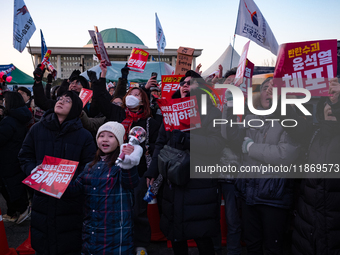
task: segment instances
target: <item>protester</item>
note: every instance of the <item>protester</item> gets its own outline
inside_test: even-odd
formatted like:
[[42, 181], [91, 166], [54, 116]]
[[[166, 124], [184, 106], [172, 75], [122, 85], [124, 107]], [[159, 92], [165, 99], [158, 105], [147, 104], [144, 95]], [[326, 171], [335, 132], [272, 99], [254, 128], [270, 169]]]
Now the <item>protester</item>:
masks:
[[138, 184], [139, 179], [138, 172], [136, 167], [123, 161], [119, 167], [114, 164], [120, 153], [120, 147], [126, 158], [128, 154], [132, 157], [135, 147], [141, 147], [138, 145], [133, 146], [128, 144], [123, 145], [123, 139], [125, 132], [124, 126], [117, 122], [107, 122], [99, 128], [96, 138], [98, 147], [97, 152], [93, 161], [85, 166], [84, 170], [78, 177], [75, 182], [70, 185], [72, 192], [80, 192], [85, 195], [84, 208], [83, 237], [82, 254], [133, 254], [133, 222], [132, 218], [133, 204], [133, 190]]
[[[83, 128], [79, 116], [81, 113], [83, 103], [77, 94], [72, 91], [68, 91], [58, 98], [54, 108], [47, 111], [44, 115], [41, 121], [32, 126], [25, 139], [19, 154], [19, 159], [23, 170], [27, 176], [34, 172], [37, 166], [41, 164], [45, 155], [80, 162], [73, 178], [74, 179], [82, 172], [85, 165], [93, 159], [96, 148], [91, 134]], [[33, 249], [39, 254], [80, 254], [82, 241], [81, 235], [82, 223], [82, 196], [70, 194], [67, 189], [60, 199], [35, 191], [32, 205], [31, 228], [31, 241]]]
[[[33, 92], [35, 96], [35, 104], [43, 110], [46, 111], [54, 107], [56, 103], [56, 100], [50, 99], [46, 97], [44, 89], [42, 83], [42, 78], [46, 69], [41, 70], [40, 63], [33, 73], [35, 81], [33, 87]], [[74, 92], [79, 95], [82, 88], [88, 89], [89, 85], [86, 79], [82, 76], [80, 76], [80, 70], [75, 70], [71, 75], [69, 79], [64, 79], [61, 85], [58, 89], [58, 96], [62, 95], [65, 92], [69, 90]]]
[[[293, 180], [283, 178], [273, 173], [266, 174], [258, 178], [253, 178], [252, 173], [241, 173], [237, 176], [244, 179], [236, 179], [236, 185], [238, 194], [241, 199], [242, 209], [242, 221], [244, 232], [244, 240], [247, 246], [247, 254], [263, 254], [263, 252], [270, 254], [282, 254], [283, 250], [283, 239], [288, 223], [289, 210], [292, 206], [293, 202]], [[243, 152], [242, 161], [242, 166], [262, 166], [262, 164], [281, 165], [287, 165], [292, 164], [296, 161], [299, 154], [300, 148], [299, 144], [290, 137], [280, 124], [279, 122], [266, 122], [265, 119], [278, 119], [275, 115], [258, 116], [250, 114], [245, 115], [245, 127], [225, 125], [228, 142], [232, 143], [234, 148]], [[269, 86], [270, 77], [262, 83], [260, 89], [260, 106], [258, 110], [270, 109], [272, 96], [266, 92]], [[225, 107], [227, 119], [232, 119], [235, 123], [237, 116], [233, 115], [233, 99], [230, 91], [228, 89], [226, 93], [226, 98], [229, 99]], [[265, 124], [255, 128], [247, 125], [248, 121], [254, 119], [261, 119]]]
[[17, 90], [17, 91], [23, 98], [26, 105], [30, 111], [32, 115], [31, 121], [28, 124], [29, 129], [35, 122], [34, 117], [34, 108], [35, 110], [34, 100], [32, 98], [31, 91], [25, 87], [19, 87]]
[[[237, 200], [235, 192], [235, 179], [229, 175], [228, 178], [224, 178], [219, 180], [220, 190], [224, 200], [225, 204], [225, 216], [227, 228], [227, 238], [226, 238], [228, 254], [235, 255], [242, 253], [241, 242], [241, 221], [239, 212], [237, 204]], [[234, 150], [232, 145], [227, 142], [223, 151], [222, 159], [222, 163], [225, 165], [231, 164], [239, 167], [240, 163], [239, 150]], [[224, 76], [224, 84], [232, 84], [236, 75], [236, 68], [228, 70]], [[221, 244], [221, 235], [215, 241], [215, 249], [220, 253], [222, 249]], [[221, 127], [222, 136], [227, 140], [224, 124]], [[227, 116], [222, 114], [222, 119], [227, 119]], [[222, 65], [220, 68], [220, 72], [222, 72]], [[222, 113], [226, 114], [226, 110]]]
[[102, 72], [99, 80], [93, 84], [93, 99], [97, 100], [100, 110], [109, 121], [116, 121], [123, 124], [125, 129], [124, 141], [127, 141], [129, 132], [134, 126], [140, 126], [145, 129], [149, 137], [149, 145], [147, 149], [144, 141], [141, 145], [143, 149], [143, 155], [138, 166], [138, 172], [140, 179], [139, 185], [135, 188], [134, 195], [135, 202], [134, 207], [134, 243], [138, 255], [143, 254], [147, 254], [146, 247], [149, 245], [151, 237], [151, 231], [147, 215], [147, 202], [143, 200], [143, 198], [147, 190], [146, 182], [143, 176], [147, 169], [146, 158], [145, 156], [147, 152], [152, 155], [159, 128], [159, 123], [152, 118], [150, 112], [151, 112], [148, 98], [145, 92], [141, 89], [137, 87], [131, 88], [126, 94], [123, 99], [123, 108], [111, 103], [111, 97], [106, 89], [106, 76], [107, 68], [104, 61], [101, 61], [100, 67]]
[[[171, 183], [168, 179], [163, 179], [163, 187], [162, 212], [160, 226], [161, 230], [172, 243], [172, 247], [175, 255], [180, 254], [188, 254], [187, 240], [194, 239], [197, 245], [200, 254], [208, 255], [215, 254], [212, 238], [218, 235], [220, 209], [217, 179], [191, 179], [185, 184], [181, 186]], [[150, 168], [146, 174], [148, 185], [156, 179], [159, 173], [158, 164], [158, 156], [161, 150], [165, 145], [182, 150], [189, 150], [191, 161], [193, 165], [208, 165], [212, 162], [216, 162], [220, 155], [216, 151], [221, 152], [223, 147], [224, 142], [221, 136], [219, 128], [214, 128], [212, 124], [214, 118], [220, 118], [221, 112], [213, 106], [211, 100], [207, 100], [207, 115], [200, 115], [201, 121], [201, 128], [190, 131], [183, 132], [179, 130], [165, 131], [164, 123], [161, 126]], [[199, 88], [203, 88], [202, 79], [199, 74], [191, 70], [186, 73], [185, 78], [180, 84], [180, 89], [173, 94], [172, 98], [184, 98], [195, 94], [197, 101], [198, 109], [201, 109], [201, 95], [206, 93]], [[190, 167], [186, 170], [190, 172]]]
[[[300, 186], [300, 193], [297, 204], [296, 212], [296, 216], [294, 220], [294, 229], [292, 239], [292, 253], [308, 255], [313, 254], [340, 254], [340, 244], [338, 240], [340, 228], [340, 210], [339, 206], [340, 200], [340, 179], [328, 178], [326, 173], [324, 178], [315, 178], [303, 179]], [[332, 96], [327, 98], [323, 97], [318, 101], [316, 115], [318, 122], [317, 127], [307, 126], [308, 128], [297, 134], [309, 140], [309, 148], [307, 152], [307, 159], [306, 164], [310, 167], [320, 165], [324, 167], [323, 171], [332, 172], [331, 166], [336, 167], [340, 164], [339, 156], [340, 150], [340, 103], [339, 99], [340, 89], [340, 84], [337, 78], [331, 80], [329, 92]], [[299, 122], [303, 122], [303, 118], [298, 118]], [[308, 130], [314, 130], [310, 133]], [[306, 133], [311, 135], [305, 135]]]
[[2, 105], [0, 105], [0, 122], [5, 116], [4, 115], [5, 111], [5, 107]]
[[10, 91], [4, 93], [5, 111], [5, 118], [0, 123], [0, 160], [1, 164], [0, 171], [0, 180], [1, 192], [7, 203], [7, 214], [3, 215], [4, 221], [16, 222], [18, 224], [22, 223], [24, 220], [30, 216], [30, 208], [28, 208], [28, 198], [25, 185], [21, 183], [25, 179], [25, 175], [21, 170], [19, 161], [17, 156], [21, 147], [27, 132], [27, 124], [31, 119], [32, 115], [26, 106], [22, 96], [16, 92], [8, 92]]

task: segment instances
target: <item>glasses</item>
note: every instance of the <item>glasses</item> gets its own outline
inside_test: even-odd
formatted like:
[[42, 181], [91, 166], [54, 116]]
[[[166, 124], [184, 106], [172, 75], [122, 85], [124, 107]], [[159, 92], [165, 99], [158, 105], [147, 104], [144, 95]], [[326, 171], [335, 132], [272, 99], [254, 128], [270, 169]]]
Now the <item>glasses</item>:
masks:
[[66, 103], [64, 102], [68, 103], [72, 103], [72, 100], [70, 98], [62, 97], [58, 97], [57, 100], [57, 102], [61, 101], [62, 103]]
[[72, 85], [81, 85], [81, 83], [79, 81], [75, 80], [69, 84]]
[[184, 86], [186, 84], [190, 86], [190, 80], [188, 81], [184, 81], [180, 82], [180, 86]]

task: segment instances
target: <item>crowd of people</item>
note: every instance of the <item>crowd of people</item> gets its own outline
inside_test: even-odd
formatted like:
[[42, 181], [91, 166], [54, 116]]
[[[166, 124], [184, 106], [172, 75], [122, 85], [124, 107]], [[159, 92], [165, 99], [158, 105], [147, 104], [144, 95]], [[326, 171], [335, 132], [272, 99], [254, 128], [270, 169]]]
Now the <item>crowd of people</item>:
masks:
[[[201, 126], [190, 131], [167, 130], [157, 101], [161, 96], [161, 89], [154, 76], [139, 87], [127, 88], [129, 69], [126, 64], [121, 70], [122, 75], [114, 86], [107, 88], [107, 68], [103, 60], [100, 64], [101, 72], [99, 78], [95, 72], [87, 71], [89, 82], [76, 70], [58, 86], [53, 86], [52, 74], [47, 74], [47, 83], [44, 88], [42, 81], [45, 71], [38, 66], [34, 72], [33, 96], [26, 87], [20, 87], [15, 91], [5, 91], [1, 97], [0, 116], [0, 191], [7, 203], [7, 211], [2, 220], [20, 223], [30, 218], [32, 247], [38, 255], [77, 254], [129, 254], [146, 255], [151, 239], [151, 230], [147, 212], [149, 203], [143, 197], [158, 179], [159, 190], [156, 196], [160, 215], [160, 229], [171, 244], [175, 255], [188, 254], [188, 240], [195, 240], [200, 255], [222, 254], [220, 216], [220, 204], [224, 200], [227, 229], [227, 255], [242, 254], [243, 245], [249, 254], [340, 254], [340, 180], [333, 178], [314, 178], [294, 179], [268, 174], [259, 179], [248, 175], [229, 176], [221, 178], [190, 178], [183, 184], [176, 184], [163, 175], [160, 182], [160, 152], [166, 147], [188, 152], [191, 164], [247, 166], [309, 164], [339, 165], [340, 141], [340, 78], [330, 79], [329, 97], [319, 97], [314, 118], [303, 117], [295, 107], [288, 104], [286, 118], [296, 120], [298, 124], [293, 128], [282, 126], [279, 121], [267, 122], [260, 127], [233, 125], [213, 125], [215, 119], [225, 119], [237, 121], [238, 116], [233, 115], [233, 96], [230, 90], [226, 90], [222, 110], [217, 109], [215, 101], [211, 96], [211, 85], [218, 83], [232, 84], [236, 74], [236, 67], [224, 73], [221, 65], [215, 77], [201, 78], [200, 65], [194, 70], [189, 70], [181, 80], [179, 88], [171, 97], [174, 99], [196, 96]], [[32, 190], [21, 182], [40, 168], [45, 155], [80, 162], [70, 184], [60, 199]], [[260, 111], [271, 108], [274, 80], [268, 77], [253, 93], [253, 106]], [[139, 145], [129, 145], [129, 133], [135, 127], [142, 127], [146, 132], [146, 140]], [[245, 123], [254, 119], [282, 119], [279, 108], [268, 116], [257, 116], [246, 110], [244, 117]], [[93, 96], [85, 106], [79, 96], [82, 88], [93, 90]], [[126, 155], [120, 164], [115, 163], [122, 153]], [[207, 107], [204, 114], [200, 113], [203, 102]], [[191, 165], [185, 169], [189, 173]], [[203, 101], [204, 96], [211, 99]]]

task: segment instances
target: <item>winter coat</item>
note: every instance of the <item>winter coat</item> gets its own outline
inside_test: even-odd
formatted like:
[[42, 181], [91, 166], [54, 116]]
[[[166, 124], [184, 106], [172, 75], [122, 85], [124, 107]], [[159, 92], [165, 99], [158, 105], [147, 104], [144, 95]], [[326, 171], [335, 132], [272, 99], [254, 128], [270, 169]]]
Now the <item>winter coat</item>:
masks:
[[[229, 140], [233, 145], [233, 149], [240, 150], [245, 137], [248, 137], [255, 142], [250, 146], [248, 153], [243, 153], [241, 167], [251, 166], [260, 166], [269, 164], [272, 166], [281, 165], [289, 165], [295, 162], [299, 154], [300, 148], [299, 144], [294, 141], [284, 130], [280, 123], [276, 121], [264, 121], [267, 119], [277, 119], [275, 115], [263, 116], [259, 116], [248, 114], [245, 118], [245, 126], [233, 125], [233, 127], [226, 125], [227, 136]], [[280, 208], [287, 209], [291, 207], [293, 202], [293, 180], [289, 179], [281, 178], [274, 174], [267, 174], [260, 178], [250, 178], [252, 173], [239, 173], [236, 181], [237, 195], [244, 199], [247, 205], [263, 204]], [[247, 122], [254, 119], [261, 119], [263, 123], [262, 127], [250, 127]], [[225, 105], [227, 113], [228, 119], [232, 119], [236, 123], [236, 116], [232, 115], [233, 108]], [[259, 125], [259, 121], [253, 121], [252, 126]]]
[[[300, 186], [300, 195], [297, 203], [296, 214], [294, 221], [294, 225], [292, 249], [293, 254], [316, 255], [331, 255], [340, 254], [340, 244], [339, 240], [340, 226], [340, 179], [313, 178], [315, 179], [303, 179]], [[332, 171], [337, 171], [335, 166], [340, 164], [340, 160], [339, 156], [340, 152], [340, 104], [332, 105], [332, 112], [336, 117], [338, 121], [325, 121], [323, 115], [324, 101], [322, 98], [317, 105], [317, 118], [319, 122], [319, 126], [314, 138], [310, 139], [310, 147], [308, 153], [307, 164], [334, 164]], [[328, 172], [331, 165], [327, 165]]]
[[133, 222], [132, 218], [133, 202], [133, 190], [138, 184], [139, 179], [137, 169], [137, 167], [127, 170], [114, 166], [110, 168], [106, 162], [102, 160], [91, 167], [87, 164], [84, 170], [78, 177], [74, 183], [74, 189], [71, 191], [77, 191], [84, 194], [84, 210], [83, 231], [82, 238], [83, 236], [82, 254], [133, 254], [134, 247], [133, 244]]
[[[161, 230], [169, 240], [175, 241], [216, 236], [219, 228], [220, 208], [218, 194], [218, 186], [217, 179], [208, 178], [191, 178], [186, 185], [178, 186], [169, 182], [165, 179], [163, 182], [162, 212], [160, 226]], [[214, 165], [219, 162], [220, 154], [215, 151], [221, 152], [225, 142], [221, 135], [219, 127], [214, 128], [212, 124], [214, 119], [220, 119], [221, 112], [211, 104], [208, 98], [207, 115], [200, 115], [202, 127], [185, 133], [185, 140], [184, 144], [178, 144], [173, 138], [173, 132], [165, 131], [163, 123], [160, 129], [150, 167], [145, 176], [149, 178], [155, 178], [159, 175], [158, 166], [158, 155], [161, 149], [166, 145], [183, 150], [190, 150], [190, 155], [191, 159], [190, 166], [186, 171], [194, 171], [195, 166]], [[173, 98], [179, 98], [180, 94], [178, 90], [173, 96]], [[200, 94], [198, 92], [197, 99], [200, 110]]]
[[[97, 101], [99, 109], [107, 119], [109, 121], [116, 121], [121, 123], [125, 120], [126, 116], [125, 109], [116, 105], [112, 104], [110, 101], [111, 96], [106, 89], [106, 81], [104, 78], [100, 78], [98, 81], [93, 84], [93, 98]], [[160, 125], [157, 121], [150, 117], [149, 122], [149, 153], [151, 156], [154, 150], [154, 145], [158, 136], [158, 132]], [[140, 144], [143, 149], [143, 155], [140, 161], [138, 168], [138, 173], [141, 178], [147, 169], [145, 154], [146, 152], [145, 142]], [[131, 129], [136, 126], [140, 126], [147, 131], [147, 119], [140, 119], [137, 121], [132, 123]]]
[[26, 194], [25, 186], [20, 182], [25, 178], [25, 174], [21, 171], [20, 164], [18, 158], [18, 154], [19, 152], [27, 132], [27, 123], [31, 120], [32, 114], [26, 106], [25, 106], [10, 110], [8, 114], [0, 123], [0, 177], [5, 186], [11, 200], [12, 201], [18, 200], [21, 196]]
[[[96, 149], [93, 139], [90, 133], [83, 128], [79, 118], [72, 119], [64, 122], [60, 125], [56, 115], [52, 110], [48, 110], [39, 123], [36, 124], [31, 128], [26, 137], [19, 155], [19, 159], [24, 172], [29, 175], [36, 166], [41, 164], [45, 155], [71, 160], [80, 162], [73, 178], [74, 179], [82, 172], [85, 164], [93, 160]], [[60, 200], [36, 191], [33, 199], [31, 221], [32, 247], [40, 254], [79, 254], [81, 250], [82, 210], [82, 196], [78, 195], [69, 194], [67, 188]]]

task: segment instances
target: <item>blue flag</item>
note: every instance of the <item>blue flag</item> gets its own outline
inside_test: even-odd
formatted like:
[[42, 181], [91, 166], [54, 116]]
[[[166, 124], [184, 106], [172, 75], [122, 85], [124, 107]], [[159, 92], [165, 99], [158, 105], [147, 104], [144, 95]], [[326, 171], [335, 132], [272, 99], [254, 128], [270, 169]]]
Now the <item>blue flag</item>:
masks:
[[40, 28], [41, 38], [41, 57], [42, 55], [41, 59], [43, 59], [47, 51], [47, 49], [43, 34], [41, 29]]
[[28, 9], [23, 0], [14, 0], [14, 11], [13, 32], [13, 44], [14, 48], [21, 52], [25, 49], [26, 45], [35, 31], [36, 29], [35, 25], [28, 10]]

